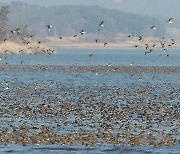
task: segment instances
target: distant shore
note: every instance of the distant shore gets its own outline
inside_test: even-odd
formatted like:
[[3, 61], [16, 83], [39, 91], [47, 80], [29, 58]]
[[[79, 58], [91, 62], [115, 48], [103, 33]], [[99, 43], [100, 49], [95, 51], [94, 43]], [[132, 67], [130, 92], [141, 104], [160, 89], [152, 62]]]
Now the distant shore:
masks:
[[[160, 49], [161, 49], [160, 41], [161, 42], [164, 42], [156, 38], [145, 38], [143, 42], [138, 41], [137, 38], [123, 39], [115, 39], [108, 42], [109, 41], [103, 41], [99, 43], [96, 43], [94, 38], [94, 40], [91, 39], [90, 41], [82, 40], [78, 38], [68, 37], [64, 37], [61, 39], [60, 39], [57, 37], [48, 37], [44, 43], [48, 46], [54, 48], [74, 49], [137, 49], [133, 46], [138, 45], [139, 47], [137, 48], [141, 49], [145, 49], [145, 45], [143, 45], [148, 43], [150, 47], [148, 48], [150, 49], [153, 47], [151, 47], [155, 42], [157, 45], [158, 46], [152, 49], [155, 49], [153, 50]], [[167, 50], [175, 50], [180, 49], [180, 40], [177, 40], [175, 45], [169, 46], [168, 45], [171, 44], [170, 38], [169, 40], [164, 41], [167, 45]], [[104, 44], [106, 42], [108, 43], [105, 47]]]
[[0, 54], [35, 54], [42, 53], [44, 51], [45, 54], [49, 48], [47, 45], [43, 44], [39, 44], [35, 41], [31, 41], [31, 43], [29, 45], [16, 42], [12, 41], [5, 41], [0, 44]]
[[[70, 37], [62, 37], [62, 40], [58, 37], [46, 37], [44, 38], [39, 38], [37, 39], [42, 40], [42, 44], [38, 44], [37, 41], [31, 41], [31, 44], [29, 45], [11, 41], [6, 41], [1, 43], [0, 46], [0, 54], [30, 54], [47, 53], [48, 50], [51, 49], [55, 50], [59, 48], [66, 49], [104, 49], [102, 50], [110, 49], [118, 49], [123, 50], [136, 49], [135, 45], [138, 45], [138, 49], [146, 50], [145, 48], [145, 44], [149, 44], [149, 49], [158, 50], [162, 50], [160, 42], [162, 42], [166, 43], [166, 49], [167, 51], [172, 50], [179, 50], [180, 48], [180, 40], [176, 40], [175, 45], [169, 46], [171, 43], [170, 39], [166, 40], [162, 40], [155, 38], [144, 38], [143, 43], [136, 39], [138, 38], [122, 39], [117, 39], [111, 40], [105, 41], [107, 40], [102, 40], [96, 44], [95, 39], [86, 40], [86, 39]], [[152, 46], [155, 42], [157, 45], [156, 47], [152, 47]], [[104, 43], [108, 43], [105, 46]]]

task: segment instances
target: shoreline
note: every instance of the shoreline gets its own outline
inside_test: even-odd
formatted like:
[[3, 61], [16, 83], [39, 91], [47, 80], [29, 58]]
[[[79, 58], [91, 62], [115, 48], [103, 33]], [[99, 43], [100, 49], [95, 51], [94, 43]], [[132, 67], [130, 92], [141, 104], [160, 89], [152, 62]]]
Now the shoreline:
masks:
[[[2, 42], [0, 45], [0, 54], [49, 54], [53, 54], [54, 50], [61, 49], [67, 49], [92, 50], [143, 50], [148, 52], [151, 48], [153, 51], [160, 50], [164, 51], [161, 47], [161, 43], [157, 43], [157, 47], [152, 47], [155, 41], [160, 42], [160, 40], [156, 38], [154, 42], [153, 38], [144, 38], [144, 42], [137, 41], [137, 38], [133, 38], [130, 40], [125, 39], [120, 41], [121, 40], [115, 39], [114, 41], [110, 40], [106, 46], [105, 47], [103, 42], [98, 43], [94, 42], [94, 40], [87, 41], [86, 39], [84, 40], [81, 38], [63, 37], [61, 40], [57, 37], [45, 37], [43, 38], [37, 38], [38, 40], [42, 40], [42, 44], [38, 44], [37, 41], [31, 41], [31, 44], [29, 45], [22, 44], [17, 42], [10, 41]], [[164, 43], [166, 43], [166, 48], [165, 52], [167, 51], [176, 50], [180, 50], [180, 40], [177, 40], [175, 45], [173, 45], [169, 47], [170, 41], [165, 40]], [[147, 51], [145, 48], [145, 44], [148, 43], [150, 47]], [[138, 44], [138, 48], [133, 47]], [[51, 52], [52, 50], [52, 53], [48, 53]]]
[[[109, 49], [131, 50], [137, 50], [137, 48], [133, 47], [136, 45], [140, 46], [138, 48], [138, 50], [146, 50], [144, 44], [149, 44], [149, 49], [158, 50], [163, 50], [161, 47], [160, 43], [161, 41], [162, 40], [158, 39], [156, 37], [154, 42], [153, 38], [145, 38], [143, 42], [136, 40], [138, 38], [132, 38], [132, 40], [126, 40], [128, 39], [120, 40], [116, 39], [113, 41], [106, 42], [108, 43], [105, 47], [103, 42], [97, 43], [96, 44], [94, 40], [87, 41], [86, 39], [84, 40], [79, 40], [82, 38], [79, 38], [65, 37], [61, 39], [60, 39], [57, 37], [48, 37], [44, 39], [44, 44], [52, 48], [59, 49], [57, 48], [68, 49], [94, 49], [99, 50], [97, 49], [102, 49], [104, 50]], [[168, 46], [171, 42], [166, 40], [167, 41], [164, 41], [167, 45], [166, 47], [167, 51], [170, 50], [179, 50], [180, 48], [180, 40], [177, 40], [176, 45], [172, 45], [171, 47]], [[157, 47], [154, 47], [153, 49], [152, 45], [156, 42], [157, 42]]]

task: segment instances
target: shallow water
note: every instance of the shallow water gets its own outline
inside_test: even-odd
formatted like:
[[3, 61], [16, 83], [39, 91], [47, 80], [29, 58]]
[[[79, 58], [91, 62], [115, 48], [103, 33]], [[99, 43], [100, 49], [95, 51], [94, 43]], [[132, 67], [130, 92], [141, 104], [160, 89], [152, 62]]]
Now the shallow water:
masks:
[[[1, 59], [0, 64], [2, 64], [6, 61], [8, 61], [11, 64], [21, 64], [21, 61], [24, 61], [24, 64], [29, 65], [38, 65], [36, 64], [45, 65], [81, 65], [85, 66], [90, 65], [106, 65], [110, 63], [111, 63], [112, 66], [127, 66], [131, 64], [138, 66], [180, 66], [180, 51], [178, 50], [171, 50], [167, 52], [164, 52], [160, 50], [159, 51], [155, 51], [150, 54], [146, 55], [144, 55], [144, 50], [71, 50], [59, 49], [56, 54], [50, 56], [48, 55], [8, 55], [8, 56], [7, 60], [5, 60], [3, 59], [3, 55], [0, 56], [2, 60]], [[90, 57], [89, 58], [89, 54], [93, 54], [95, 56]], [[167, 54], [170, 54], [170, 57], [167, 57]]]
[[[129, 133], [135, 134], [139, 131], [145, 130], [145, 136], [150, 132], [157, 134], [157, 139], [159, 139], [157, 132], [163, 131], [165, 134], [164, 136], [171, 134], [173, 138], [180, 139], [177, 121], [179, 121], [180, 81], [180, 73], [168, 72], [155, 73], [139, 72], [141, 73], [131, 72], [111, 72], [107, 71], [87, 72], [72, 71], [67, 72], [63, 71], [43, 71], [41, 70], [33, 71], [13, 70], [0, 71], [0, 90], [1, 94], [0, 107], [0, 131], [13, 126], [19, 130], [23, 123], [27, 128], [32, 126], [38, 129], [32, 130], [33, 134], [39, 132], [42, 125], [47, 125], [53, 128], [51, 129], [59, 134], [69, 134], [73, 132], [78, 132], [82, 129], [87, 132], [92, 131], [96, 133], [100, 131], [104, 132], [104, 126], [108, 128], [110, 134], [116, 135], [120, 132], [126, 132], [126, 127], [132, 127]], [[64, 50], [60, 49], [56, 55], [8, 55], [7, 59], [3, 59], [4, 55], [1, 55], [1, 65], [7, 62], [13, 65], [20, 65], [21, 61], [25, 61], [22, 65], [62, 65], [67, 66], [71, 65], [80, 66], [90, 66], [106, 65], [110, 62], [112, 66], [129, 66], [131, 63], [134, 66], [180, 66], [180, 55], [179, 51], [169, 51], [171, 56], [167, 57], [161, 50], [145, 56], [143, 51], [133, 51], [129, 50], [125, 51], [111, 50]], [[124, 139], [127, 144], [119, 145], [113, 142], [109, 144], [100, 137], [97, 145], [91, 146], [85, 146], [80, 143], [74, 146], [47, 143], [44, 145], [30, 145], [24, 146], [16, 145], [14, 142], [8, 146], [0, 145], [0, 153], [92, 153], [178, 153], [180, 150], [179, 142], [169, 147], [163, 144], [154, 148], [146, 144], [152, 144], [146, 140], [147, 143], [134, 146], [125, 137]], [[122, 127], [117, 128], [114, 123], [118, 122], [119, 110], [112, 110], [111, 107], [123, 109], [123, 114], [126, 115], [128, 123], [125, 121], [125, 127], [118, 123], [117, 125]], [[82, 116], [80, 111], [76, 111], [77, 108], [87, 113], [77, 124], [73, 123], [77, 116]], [[157, 113], [156, 117], [152, 117], [150, 121], [146, 120], [147, 116], [140, 111], [146, 109], [151, 116]], [[46, 115], [47, 107], [49, 102], [54, 111], [50, 114]], [[103, 115], [102, 111], [108, 111], [106, 118], [99, 118]], [[66, 105], [62, 107], [62, 111], [59, 110], [59, 101]], [[168, 125], [165, 125], [159, 118], [163, 116]], [[156, 109], [148, 110], [154, 102]], [[33, 112], [31, 113], [25, 108], [28, 106], [32, 108]], [[53, 112], [62, 112], [62, 115], [59, 117]], [[58, 101], [48, 102], [49, 100], [56, 97]], [[135, 123], [143, 128], [137, 130]], [[62, 124], [63, 130], [55, 124]], [[110, 121], [108, 120], [111, 115], [115, 116]], [[89, 53], [93, 53], [94, 57], [89, 57]], [[99, 99], [103, 103], [105, 108], [99, 103]], [[68, 117], [63, 120], [63, 113]], [[133, 104], [133, 100], [141, 104]], [[26, 103], [27, 106], [23, 106], [22, 102]], [[138, 112], [132, 112], [135, 108]], [[71, 125], [65, 125], [66, 121]], [[40, 106], [45, 103], [45, 107]], [[165, 110], [169, 110], [167, 115]], [[35, 115], [35, 119], [30, 117]], [[111, 125], [106, 126], [106, 122]], [[150, 125], [153, 127], [146, 129]], [[83, 101], [81, 106], [80, 101]], [[111, 127], [115, 128], [112, 131]], [[157, 120], [159, 125], [157, 127]], [[90, 121], [89, 116], [92, 118]], [[71, 103], [66, 101], [72, 101]], [[39, 111], [45, 109], [45, 111]], [[130, 106], [131, 110], [128, 109]]]

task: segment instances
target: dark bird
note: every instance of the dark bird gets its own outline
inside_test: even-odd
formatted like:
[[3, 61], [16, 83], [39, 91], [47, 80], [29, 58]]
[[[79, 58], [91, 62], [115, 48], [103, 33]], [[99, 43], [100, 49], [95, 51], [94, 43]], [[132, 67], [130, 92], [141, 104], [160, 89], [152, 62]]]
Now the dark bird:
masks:
[[89, 57], [93, 57], [95, 55], [91, 53], [90, 52]]
[[151, 52], [155, 50], [151, 49], [148, 51]]
[[76, 33], [73, 37], [77, 37]]
[[100, 42], [99, 39], [95, 39], [95, 42], [98, 43]]
[[129, 38], [132, 36], [130, 35], [126, 36]]
[[147, 51], [149, 48], [149, 44], [144, 44]]
[[102, 22], [98, 25], [101, 27], [104, 27], [104, 21], [100, 21]]
[[60, 39], [62, 39], [61, 35], [59, 38]]
[[150, 53], [149, 51], [146, 51], [145, 54], [146, 55]]
[[85, 34], [86, 32], [82, 29], [80, 32], [81, 35]]
[[172, 42], [171, 43], [172, 45], [176, 45], [175, 40], [176, 39], [171, 39]]
[[51, 30], [53, 26], [51, 25], [47, 25], [48, 30], [50, 31]]

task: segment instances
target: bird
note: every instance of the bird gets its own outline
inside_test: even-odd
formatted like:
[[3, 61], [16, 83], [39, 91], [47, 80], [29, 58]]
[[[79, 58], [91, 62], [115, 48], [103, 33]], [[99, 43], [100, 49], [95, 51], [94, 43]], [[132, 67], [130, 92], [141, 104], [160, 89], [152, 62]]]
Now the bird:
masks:
[[149, 27], [154, 30], [156, 30], [156, 27], [154, 26]]
[[149, 44], [144, 44], [147, 51], [149, 48]]
[[51, 30], [53, 26], [51, 25], [46, 25], [46, 26], [50, 32], [50, 30]]
[[95, 55], [91, 53], [90, 52], [89, 57], [93, 57]]
[[100, 21], [102, 22], [98, 25], [101, 27], [104, 27], [104, 21]]
[[108, 67], [112, 66], [111, 65], [111, 63], [109, 63], [105, 66]]
[[33, 37], [33, 35], [28, 36], [31, 40]]
[[172, 45], [176, 45], [175, 40], [176, 39], [171, 39], [172, 42], [171, 43]]
[[14, 35], [16, 32], [16, 30], [11, 30], [11, 33]]
[[153, 47], [157, 47], [156, 43], [155, 43], [151, 46]]
[[61, 35], [59, 38], [60, 39], [62, 39]]
[[4, 28], [5, 27], [0, 27], [0, 30], [3, 30]]
[[138, 45], [134, 45], [135, 48], [139, 48], [139, 46]]
[[95, 42], [98, 43], [100, 42], [99, 39], [95, 39]]
[[139, 36], [138, 39], [139, 41], [143, 41], [143, 40], [142, 36]]
[[20, 28], [18, 28], [15, 30], [18, 36], [20, 33]]
[[152, 52], [153, 50], [154, 49], [150, 49], [149, 52]]
[[86, 32], [82, 29], [80, 32], [81, 35], [85, 34]]
[[73, 37], [77, 37], [76, 33]]
[[109, 43], [105, 42], [104, 45], [104, 47]]
[[171, 24], [173, 23], [173, 19], [175, 18], [169, 18], [167, 22]]
[[145, 54], [146, 56], [149, 52], [150, 54], [150, 51], [146, 51]]
[[130, 38], [132, 36], [130, 34], [126, 37]]

